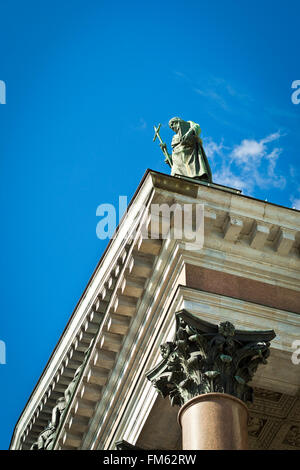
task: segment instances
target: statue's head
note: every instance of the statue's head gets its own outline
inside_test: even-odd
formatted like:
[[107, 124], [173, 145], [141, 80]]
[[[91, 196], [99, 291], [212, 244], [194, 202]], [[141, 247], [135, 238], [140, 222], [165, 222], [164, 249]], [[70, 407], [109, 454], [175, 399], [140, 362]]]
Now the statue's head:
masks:
[[56, 404], [61, 411], [66, 405], [66, 401], [64, 397], [61, 397], [57, 399]]
[[218, 327], [219, 333], [226, 337], [229, 336], [234, 336], [235, 332], [235, 328], [233, 324], [227, 321], [223, 322], [221, 322]]
[[178, 117], [173, 117], [169, 122], [169, 127], [176, 133], [177, 133], [180, 127], [180, 124], [182, 120]]
[[170, 354], [173, 350], [174, 348], [173, 343], [169, 342], [167, 342], [160, 345], [160, 352], [163, 359], [167, 359]]

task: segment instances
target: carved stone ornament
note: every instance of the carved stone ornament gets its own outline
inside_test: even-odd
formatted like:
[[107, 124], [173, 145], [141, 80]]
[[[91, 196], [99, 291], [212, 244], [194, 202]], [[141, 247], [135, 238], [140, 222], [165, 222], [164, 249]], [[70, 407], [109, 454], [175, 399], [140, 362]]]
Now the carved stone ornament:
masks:
[[172, 405], [182, 405], [195, 396], [206, 393], [215, 392], [230, 394], [246, 402], [253, 400], [253, 389], [246, 384], [253, 378], [259, 364], [266, 364], [269, 353], [270, 341], [276, 336], [274, 330], [262, 331], [256, 331], [236, 330], [233, 324], [228, 321], [215, 325], [200, 319], [187, 311], [183, 310], [176, 313], [176, 332], [174, 341], [165, 343], [160, 346], [162, 361], [145, 375], [163, 397], [169, 396]]

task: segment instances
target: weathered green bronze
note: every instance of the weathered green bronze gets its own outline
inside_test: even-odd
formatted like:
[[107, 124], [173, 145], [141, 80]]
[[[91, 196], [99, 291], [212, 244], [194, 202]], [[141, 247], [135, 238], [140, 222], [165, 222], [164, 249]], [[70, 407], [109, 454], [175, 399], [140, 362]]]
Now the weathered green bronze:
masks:
[[122, 440], [115, 442], [116, 451], [117, 450], [122, 450], [120, 451], [126, 450], [130, 450], [128, 451], [135, 450], [144, 450], [143, 448], [133, 445], [124, 440]]
[[160, 145], [165, 156], [165, 161], [170, 165], [168, 166], [172, 166], [172, 159], [170, 155], [168, 154], [167, 150], [166, 145], [162, 140], [159, 133], [161, 126], [161, 124], [160, 123], [156, 129], [155, 125], [154, 128], [155, 132], [153, 140], [154, 142], [158, 136], [159, 142], [160, 140]]
[[172, 140], [172, 154], [168, 154], [167, 146], [162, 140], [159, 134], [161, 124], [156, 128], [154, 125], [155, 133], [153, 141], [155, 141], [157, 136], [160, 142], [160, 146], [165, 156], [165, 161], [171, 168], [171, 175], [180, 175], [202, 180], [209, 182], [212, 182], [212, 176], [211, 171], [203, 146], [201, 138], [199, 137], [201, 130], [199, 125], [191, 121], [184, 121], [178, 117], [174, 117], [169, 122], [169, 126], [175, 133]]
[[157, 366], [148, 372], [146, 376], [157, 390], [164, 397], [169, 396], [172, 405], [182, 405], [195, 396], [206, 393], [215, 392], [230, 394], [244, 401], [252, 401], [253, 389], [246, 384], [253, 378], [259, 364], [266, 364], [269, 353], [270, 341], [276, 336], [274, 330], [262, 331], [246, 331], [236, 330], [233, 324], [229, 322], [222, 322], [218, 326], [202, 320], [187, 311], [183, 310], [176, 313], [176, 332], [174, 341], [165, 343], [160, 346], [163, 359]]
[[72, 380], [64, 392], [63, 396], [59, 397], [56, 401], [56, 404], [52, 411], [51, 419], [46, 427], [42, 431], [39, 435], [37, 441], [32, 444], [30, 450], [52, 450], [52, 448], [56, 438], [58, 428], [61, 420], [69, 402], [71, 399], [78, 381], [81, 372], [85, 364], [86, 359], [91, 347], [91, 346], [85, 350], [85, 358], [81, 365], [76, 369], [74, 376]]

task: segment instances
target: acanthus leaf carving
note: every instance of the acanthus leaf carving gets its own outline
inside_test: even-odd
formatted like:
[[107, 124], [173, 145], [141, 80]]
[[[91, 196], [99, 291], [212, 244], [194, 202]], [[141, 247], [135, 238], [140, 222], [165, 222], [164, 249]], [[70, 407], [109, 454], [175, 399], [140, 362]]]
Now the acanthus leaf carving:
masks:
[[177, 405], [181, 406], [189, 400], [197, 395], [214, 392], [230, 394], [246, 402], [253, 400], [253, 390], [247, 383], [252, 379], [259, 365], [267, 363], [267, 359], [270, 353], [269, 348], [270, 342], [275, 336], [274, 331], [246, 331], [236, 330], [233, 324], [227, 321], [216, 325], [209, 323], [198, 318], [187, 311], [183, 310], [176, 313], [176, 332], [174, 341], [165, 343], [160, 346], [162, 361], [146, 375], [160, 394], [164, 397], [169, 396], [172, 405]]

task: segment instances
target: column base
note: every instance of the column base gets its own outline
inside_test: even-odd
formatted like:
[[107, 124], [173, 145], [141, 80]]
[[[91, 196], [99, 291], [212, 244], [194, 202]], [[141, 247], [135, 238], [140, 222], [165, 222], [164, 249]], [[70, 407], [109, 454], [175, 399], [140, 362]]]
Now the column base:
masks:
[[184, 404], [179, 411], [178, 416], [178, 421], [182, 429], [182, 450], [244, 450], [248, 449], [248, 409], [244, 402], [233, 396], [228, 394], [218, 393], [209, 393], [196, 396]]

